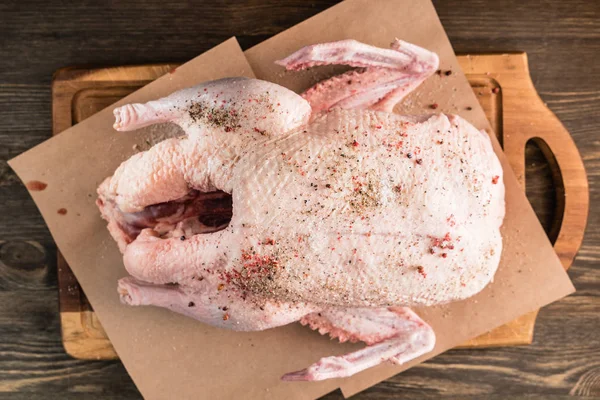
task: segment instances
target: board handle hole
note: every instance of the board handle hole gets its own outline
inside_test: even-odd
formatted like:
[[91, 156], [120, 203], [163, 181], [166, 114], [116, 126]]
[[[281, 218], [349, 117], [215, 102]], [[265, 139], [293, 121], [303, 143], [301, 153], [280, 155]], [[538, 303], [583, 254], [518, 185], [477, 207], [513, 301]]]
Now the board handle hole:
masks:
[[526, 142], [525, 157], [525, 172], [526, 194], [539, 220], [552, 244], [556, 242], [562, 223], [564, 213], [565, 201], [564, 195], [565, 191], [561, 173], [554, 155], [544, 140], [540, 138], [532, 138]]

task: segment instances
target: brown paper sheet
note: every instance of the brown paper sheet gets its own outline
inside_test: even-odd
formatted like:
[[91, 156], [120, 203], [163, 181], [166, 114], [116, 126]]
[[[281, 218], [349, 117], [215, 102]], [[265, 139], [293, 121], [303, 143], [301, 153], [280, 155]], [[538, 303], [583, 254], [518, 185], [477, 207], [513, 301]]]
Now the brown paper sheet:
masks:
[[[341, 386], [345, 395], [356, 393], [411, 366], [381, 366], [347, 379], [312, 383], [289, 383], [278, 380], [283, 373], [307, 366], [322, 356], [345, 353], [362, 346], [358, 344], [339, 344], [296, 324], [263, 332], [241, 333], [217, 329], [162, 309], [151, 307], [131, 307], [120, 305], [116, 291], [116, 280], [126, 275], [120, 255], [94, 205], [96, 186], [135, 150], [131, 148], [156, 133], [149, 128], [126, 134], [113, 132], [112, 106], [8, 162], [23, 181], [39, 180], [49, 184], [45, 190], [31, 193], [60, 249], [76, 275], [125, 366], [146, 399], [244, 398], [303, 399], [316, 398]], [[443, 111], [459, 113], [481, 128], [489, 127], [459, 67], [432, 5], [427, 2], [354, 0], [343, 3], [247, 52], [248, 59], [258, 75], [297, 89], [308, 86], [315, 73], [287, 74], [272, 66], [270, 62], [305, 44], [350, 37], [378, 45], [387, 45], [395, 35], [438, 52], [444, 69], [451, 69], [454, 74], [443, 84], [431, 79], [404, 103], [410, 106], [405, 112], [422, 110], [422, 104], [435, 100]], [[447, 306], [417, 310], [435, 329], [438, 339], [435, 351], [418, 361], [423, 360], [523, 314], [569, 294], [574, 290], [536, 218], [499, 150], [506, 173], [507, 197], [507, 216], [504, 227], [505, 250], [495, 282], [474, 298]], [[234, 38], [221, 45], [189, 62], [117, 103], [144, 102], [203, 81], [228, 76], [253, 76]], [[474, 110], [467, 114], [460, 112], [468, 104]], [[66, 216], [56, 213], [59, 208], [67, 208]]]

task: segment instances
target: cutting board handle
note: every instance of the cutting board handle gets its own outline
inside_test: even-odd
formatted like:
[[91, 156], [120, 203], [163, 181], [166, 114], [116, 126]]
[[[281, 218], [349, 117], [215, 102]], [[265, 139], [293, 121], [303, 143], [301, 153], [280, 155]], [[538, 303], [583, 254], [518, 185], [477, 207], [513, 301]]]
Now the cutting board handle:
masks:
[[[521, 185], [525, 190], [525, 149], [529, 140], [533, 140], [540, 148], [549, 163], [556, 189], [557, 205], [556, 215], [549, 236], [557, 238], [554, 244], [554, 248], [564, 268], [568, 269], [572, 263], [582, 242], [588, 214], [589, 200], [588, 183], [582, 159], [572, 137], [556, 116], [544, 103], [535, 89], [527, 71], [528, 85], [519, 89], [525, 92], [520, 94], [523, 100], [520, 104], [521, 109], [519, 114], [528, 116], [519, 123], [504, 124], [503, 137], [503, 147], [511, 165]], [[527, 65], [526, 55], [523, 60]]]

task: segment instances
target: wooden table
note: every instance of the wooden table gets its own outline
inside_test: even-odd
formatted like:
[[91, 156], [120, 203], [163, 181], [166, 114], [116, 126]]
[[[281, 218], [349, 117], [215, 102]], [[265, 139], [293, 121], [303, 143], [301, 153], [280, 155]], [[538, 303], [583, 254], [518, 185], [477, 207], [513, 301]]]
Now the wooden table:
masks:
[[[33, 0], [5, 1], [0, 4], [0, 399], [124, 398], [133, 400], [141, 397], [119, 361], [82, 361], [69, 358], [61, 346], [56, 283], [56, 246], [27, 192], [5, 161], [51, 136], [50, 84], [53, 72], [62, 66], [87, 64], [97, 66], [186, 61], [235, 34], [245, 49], [336, 3], [332, 0], [246, 1], [167, 2], [160, 0], [109, 2], [83, 1], [78, 4]], [[583, 156], [588, 173], [591, 193], [590, 217], [583, 247], [569, 273], [579, 292], [540, 311], [533, 345], [525, 347], [451, 351], [378, 385], [356, 397], [368, 399], [401, 398], [506, 398], [524, 394], [556, 399], [574, 395], [600, 395], [600, 209], [594, 206], [600, 199], [600, 2], [585, 0], [507, 1], [441, 0], [434, 4], [457, 52], [528, 51], [532, 78], [541, 96], [571, 132]], [[528, 148], [527, 193], [544, 225], [548, 226], [554, 202], [546, 193], [551, 174], [539, 150], [532, 146]], [[325, 398], [337, 399], [343, 396], [336, 391]]]

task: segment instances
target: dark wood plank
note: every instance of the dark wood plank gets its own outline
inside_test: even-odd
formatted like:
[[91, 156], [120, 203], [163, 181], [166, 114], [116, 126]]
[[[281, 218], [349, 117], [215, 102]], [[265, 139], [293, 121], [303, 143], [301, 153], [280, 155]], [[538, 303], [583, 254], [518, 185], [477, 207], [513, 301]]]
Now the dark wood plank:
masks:
[[[235, 34], [245, 49], [336, 3], [332, 0], [246, 1], [165, 2], [160, 0], [140, 0], [125, 2], [49, 2], [38, 0], [0, 2], [0, 242], [0, 386], [1, 398], [140, 398], [120, 363], [71, 360], [61, 349], [56, 288], [55, 248], [47, 229], [24, 188], [6, 165], [6, 160], [51, 136], [50, 84], [53, 71], [63, 66], [87, 64], [99, 66], [187, 60]], [[583, 155], [589, 177], [592, 207], [583, 248], [569, 272], [579, 292], [540, 311], [534, 344], [526, 347], [452, 351], [376, 386], [357, 396], [364, 399], [419, 398], [518, 398], [530, 393], [534, 398], [565, 399], [570, 395], [600, 396], [600, 228], [600, 210], [593, 206], [600, 202], [600, 144], [597, 131], [600, 121], [600, 2], [577, 0], [567, 2], [559, 0], [535, 1], [434, 0], [435, 6], [457, 52], [516, 51], [528, 51], [532, 78], [541, 96], [572, 134]], [[546, 185], [542, 181], [527, 191], [534, 205], [549, 201], [540, 194]], [[540, 159], [527, 169], [537, 177], [544, 168]], [[326, 396], [332, 399], [341, 398], [339, 392]]]

